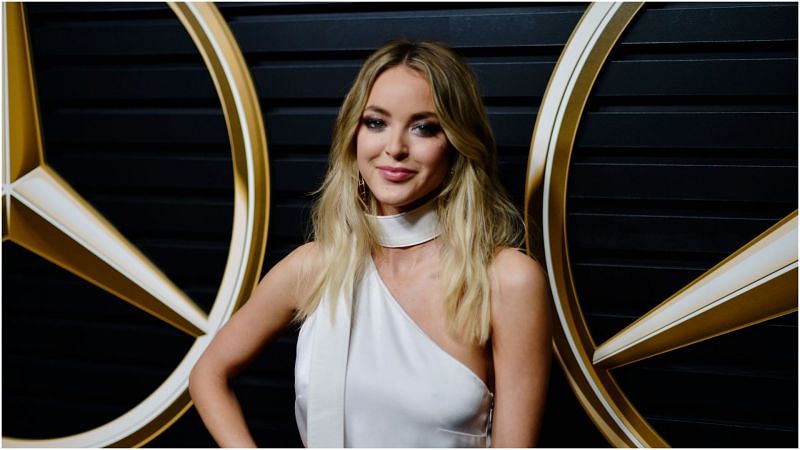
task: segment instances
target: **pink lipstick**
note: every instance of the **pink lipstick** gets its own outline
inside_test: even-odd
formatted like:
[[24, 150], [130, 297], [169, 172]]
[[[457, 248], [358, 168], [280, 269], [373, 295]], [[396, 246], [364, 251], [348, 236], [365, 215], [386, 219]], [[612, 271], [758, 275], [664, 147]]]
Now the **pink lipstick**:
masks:
[[382, 166], [376, 167], [380, 173], [382, 177], [388, 181], [395, 182], [401, 182], [406, 180], [414, 176], [416, 172], [412, 170], [400, 167]]

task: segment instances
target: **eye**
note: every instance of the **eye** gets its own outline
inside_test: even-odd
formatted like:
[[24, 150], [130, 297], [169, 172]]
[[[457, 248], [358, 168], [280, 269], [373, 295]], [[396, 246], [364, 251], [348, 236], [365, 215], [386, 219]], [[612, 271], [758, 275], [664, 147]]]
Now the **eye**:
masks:
[[431, 137], [437, 135], [441, 131], [441, 127], [437, 123], [429, 122], [415, 125], [412, 129], [413, 132], [421, 136], [426, 137]]
[[382, 119], [372, 118], [364, 118], [362, 121], [363, 125], [369, 129], [376, 130], [380, 130], [386, 127], [386, 123]]

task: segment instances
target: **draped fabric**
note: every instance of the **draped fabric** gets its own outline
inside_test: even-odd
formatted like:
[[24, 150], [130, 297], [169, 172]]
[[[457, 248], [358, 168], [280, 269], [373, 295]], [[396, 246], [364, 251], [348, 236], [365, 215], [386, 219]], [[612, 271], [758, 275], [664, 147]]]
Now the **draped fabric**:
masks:
[[[350, 293], [345, 286], [333, 301], [328, 295], [323, 296], [319, 307], [305, 320], [298, 338], [295, 370], [296, 418], [303, 443], [310, 447], [481, 447], [489, 446], [493, 395], [483, 381], [467, 367], [436, 344], [405, 312], [381, 279], [373, 260], [369, 258], [364, 273]], [[440, 234], [435, 204], [431, 202], [405, 214], [374, 217], [382, 247], [408, 247], [432, 240]]]
[[[490, 443], [490, 430], [493, 395], [481, 379], [468, 368], [445, 351], [418, 327], [392, 296], [380, 278], [371, 259], [364, 275], [356, 290], [343, 395], [343, 446], [348, 447], [487, 447]], [[308, 414], [309, 396], [320, 395], [309, 383], [312, 370], [320, 370], [321, 375], [331, 375], [321, 367], [314, 367], [312, 355], [318, 350], [321, 341], [317, 333], [330, 319], [319, 308], [303, 323], [298, 340], [295, 373], [296, 404], [295, 411], [299, 430], [305, 446], [341, 446], [337, 440], [316, 440]], [[341, 424], [328, 415], [328, 422], [318, 423], [327, 430]]]

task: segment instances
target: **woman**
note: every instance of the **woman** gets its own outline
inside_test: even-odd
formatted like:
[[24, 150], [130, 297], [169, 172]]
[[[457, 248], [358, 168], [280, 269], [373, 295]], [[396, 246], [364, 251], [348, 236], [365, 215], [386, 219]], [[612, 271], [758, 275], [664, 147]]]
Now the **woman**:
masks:
[[366, 60], [340, 110], [334, 134], [329, 168], [313, 213], [314, 241], [300, 247], [271, 269], [239, 312], [222, 328], [192, 371], [189, 391], [209, 431], [221, 446], [251, 447], [255, 445], [228, 382], [293, 320], [302, 321], [296, 363], [296, 414], [301, 436], [306, 446], [413, 447], [534, 446], [538, 435], [550, 363], [550, 343], [547, 281], [539, 264], [518, 250], [522, 221], [499, 183], [496, 172], [496, 147], [473, 74], [456, 54], [438, 43], [395, 41], [378, 50]]

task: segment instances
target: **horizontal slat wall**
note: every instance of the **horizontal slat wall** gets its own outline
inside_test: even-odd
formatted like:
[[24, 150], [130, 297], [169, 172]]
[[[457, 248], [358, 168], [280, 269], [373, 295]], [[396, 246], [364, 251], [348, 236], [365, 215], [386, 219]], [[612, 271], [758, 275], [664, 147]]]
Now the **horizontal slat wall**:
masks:
[[[569, 178], [567, 220], [570, 256], [580, 298], [595, 340], [598, 345], [797, 208], [797, 4], [659, 4], [647, 4], [622, 37], [598, 79], [579, 128]], [[675, 446], [797, 446], [797, 318], [794, 314], [612, 371], [629, 398], [669, 443]]]
[[[796, 6], [785, 4], [655, 4], [640, 14], [601, 76], [581, 127], [570, 177], [569, 229], [577, 280], [596, 336], [611, 333], [711, 265], [796, 203], [796, 159], [797, 111]], [[28, 4], [48, 161], [194, 299], [208, 308], [214, 297], [226, 256], [232, 211], [231, 166], [223, 117], [208, 73], [188, 36], [166, 5], [155, 3]], [[265, 270], [302, 241], [307, 230], [308, 193], [317, 187], [324, 171], [331, 130], [337, 109], [363, 59], [385, 40], [400, 36], [442, 40], [463, 54], [478, 76], [500, 149], [502, 177], [517, 204], [521, 205], [528, 148], [536, 113], [552, 69], [585, 4], [420, 3], [296, 4], [220, 3], [220, 7], [245, 54], [261, 100], [268, 133], [273, 199]], [[37, 261], [15, 246], [4, 244], [4, 363], [25, 375], [56, 354], [62, 363], [49, 370], [61, 381], [83, 376], [83, 361], [109, 361], [107, 369], [126, 391], [98, 385], [117, 409], [88, 401], [77, 405], [69, 400], [92, 388], [91, 380], [72, 387], [64, 382], [36, 400], [26, 377], [4, 378], [4, 403], [4, 433], [36, 436], [74, 432], [110, 419], [147, 393], [147, 379], [134, 370], [113, 373], [115, 364], [141, 365], [141, 357], [168, 372], [190, 342], [179, 334], [166, 339], [160, 324], [101, 292]], [[701, 366], [691, 352], [667, 363], [646, 365], [618, 376], [665, 438], [676, 445], [727, 445], [732, 440], [796, 445], [796, 430], [782, 424], [792, 411], [779, 408], [778, 422], [761, 426], [745, 413], [733, 418], [700, 408], [691, 396], [715, 378], [696, 374], [732, 371], [786, 380], [787, 364], [749, 350], [743, 359], [722, 339], [709, 349], [729, 359]], [[293, 413], [294, 332], [288, 332], [242, 375], [235, 385], [258, 443], [265, 446], [299, 446]], [[605, 442], [576, 403], [559, 368], [554, 369], [541, 443], [545, 446], [604, 446]], [[213, 445], [193, 409], [150, 445], [183, 447]], [[796, 334], [796, 319], [756, 329], [757, 342], [784, 342], [785, 327]], [[135, 343], [170, 340], [176, 343], [132, 353]], [[44, 271], [55, 282], [48, 292], [38, 281]], [[723, 411], [744, 411], [754, 395]], [[120, 327], [111, 341], [100, 322]], [[728, 433], [734, 423], [746, 423], [738, 435]], [[667, 395], [673, 388], [689, 398]], [[52, 429], [31, 425], [56, 422]], [[24, 317], [13, 329], [5, 324]], [[733, 179], [737, 189], [724, 188]]]

